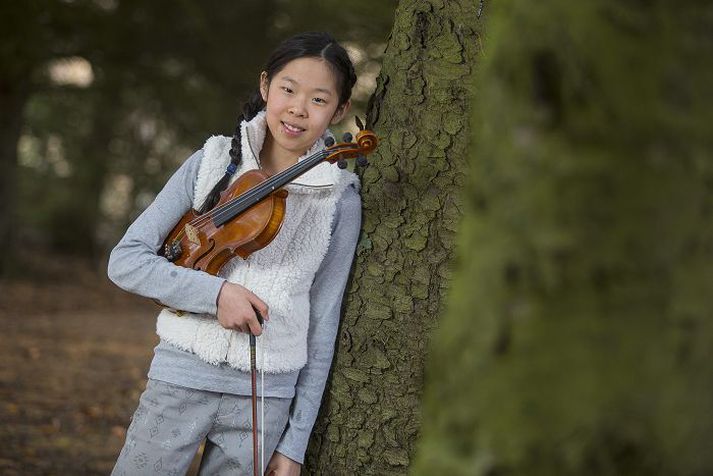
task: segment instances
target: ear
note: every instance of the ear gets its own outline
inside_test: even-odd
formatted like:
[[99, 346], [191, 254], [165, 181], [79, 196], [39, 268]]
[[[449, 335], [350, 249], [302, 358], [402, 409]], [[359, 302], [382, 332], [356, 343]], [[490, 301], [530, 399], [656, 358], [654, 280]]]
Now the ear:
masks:
[[266, 71], [263, 71], [260, 75], [260, 93], [262, 97], [263, 101], [267, 102], [268, 92], [269, 88], [269, 84]]
[[347, 113], [349, 110], [351, 106], [351, 100], [348, 100], [347, 102], [338, 108], [335, 112], [331, 121], [330, 122], [331, 124], [335, 124], [341, 121]]

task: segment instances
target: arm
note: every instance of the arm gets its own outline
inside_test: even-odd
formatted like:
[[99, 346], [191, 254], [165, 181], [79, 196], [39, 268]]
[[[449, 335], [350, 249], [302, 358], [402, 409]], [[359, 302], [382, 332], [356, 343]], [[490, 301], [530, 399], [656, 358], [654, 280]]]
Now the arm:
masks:
[[108, 269], [108, 277], [119, 287], [130, 292], [158, 300], [171, 307], [192, 312], [217, 314], [217, 298], [224, 280], [203, 272], [176, 266], [157, 254], [166, 236], [185, 213], [192, 207], [194, 183], [203, 154], [200, 150], [195, 153], [176, 171], [150, 205], [131, 225], [124, 236], [110, 254]]
[[355, 189], [348, 187], [338, 202], [332, 236], [327, 253], [317, 272], [310, 292], [311, 310], [308, 339], [308, 362], [301, 371], [296, 385], [292, 408], [287, 427], [276, 449], [279, 453], [300, 464], [302, 463], [312, 429], [316, 419], [334, 353], [334, 345], [339, 323], [343, 295], [350, 271], [361, 226], [361, 200]]

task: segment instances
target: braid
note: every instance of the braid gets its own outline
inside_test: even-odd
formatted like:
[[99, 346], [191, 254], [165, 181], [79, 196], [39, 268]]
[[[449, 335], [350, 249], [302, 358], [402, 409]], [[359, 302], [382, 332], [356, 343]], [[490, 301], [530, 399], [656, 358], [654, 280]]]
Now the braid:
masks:
[[245, 120], [249, 121], [255, 117], [260, 111], [264, 109], [266, 105], [261, 96], [259, 88], [251, 94], [246, 102], [243, 107], [243, 115]]
[[202, 214], [212, 209], [218, 203], [221, 193], [226, 189], [231, 177], [235, 174], [242, 160], [241, 131], [241, 125], [243, 120], [250, 121], [264, 108], [265, 104], [258, 88], [249, 98], [243, 107], [243, 112], [238, 118], [236, 127], [231, 142], [231, 148], [229, 152], [230, 158], [230, 162], [223, 177], [218, 181], [206, 197], [198, 213]]
[[241, 144], [241, 125], [243, 118], [242, 113], [238, 118], [237, 125], [231, 141], [231, 148], [229, 152], [230, 158], [230, 162], [223, 177], [215, 184], [213, 188], [206, 197], [198, 213], [202, 214], [212, 209], [217, 203], [220, 197], [220, 193], [226, 189], [231, 177], [236, 171], [239, 166], [242, 159]]

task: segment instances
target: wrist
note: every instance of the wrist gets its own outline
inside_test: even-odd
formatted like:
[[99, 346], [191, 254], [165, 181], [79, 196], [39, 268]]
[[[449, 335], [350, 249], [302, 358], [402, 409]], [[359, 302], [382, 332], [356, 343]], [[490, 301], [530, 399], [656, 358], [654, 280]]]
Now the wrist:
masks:
[[284, 459], [301, 467], [303, 463], [294, 453], [291, 448], [287, 447], [279, 448], [279, 447], [275, 449], [274, 454]]
[[217, 311], [219, 307], [220, 298], [222, 294], [222, 292], [226, 285], [227, 281], [228, 280], [223, 280], [215, 299], [216, 310], [216, 314], [217, 316]]

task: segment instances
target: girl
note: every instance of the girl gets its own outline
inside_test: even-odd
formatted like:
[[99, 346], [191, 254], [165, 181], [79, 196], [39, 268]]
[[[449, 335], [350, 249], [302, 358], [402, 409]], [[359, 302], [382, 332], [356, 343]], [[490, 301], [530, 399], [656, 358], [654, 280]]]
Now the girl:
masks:
[[[201, 475], [252, 474], [251, 401], [248, 340], [250, 332], [258, 336], [257, 368], [264, 371], [264, 448], [268, 474], [298, 476], [330, 367], [342, 299], [360, 228], [361, 208], [356, 175], [324, 162], [288, 184], [287, 210], [281, 230], [269, 245], [246, 259], [235, 258], [226, 264], [219, 276], [176, 266], [157, 254], [167, 234], [191, 206], [203, 213], [215, 206], [221, 191], [246, 170], [258, 168], [273, 175], [324, 147], [329, 125], [337, 122], [349, 111], [351, 90], [356, 80], [353, 66], [344, 49], [327, 33], [304, 33], [284, 41], [273, 53], [259, 79], [259, 89], [245, 105], [233, 138], [213, 136], [179, 168], [153, 202], [131, 226], [110, 255], [108, 277], [123, 289], [157, 300], [185, 314], [163, 309], [157, 319], [157, 333], [160, 338], [148, 375], [148, 382], [127, 432], [126, 439], [112, 474], [121, 475], [155, 474], [185, 474], [203, 438], [206, 442], [200, 468]], [[253, 309], [260, 312], [267, 322], [262, 330]]]

